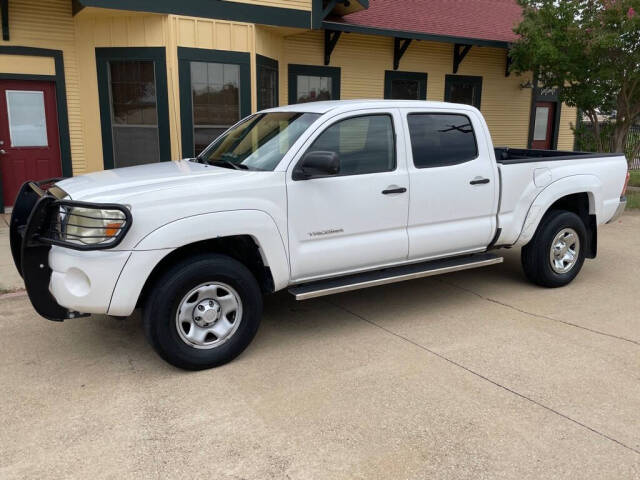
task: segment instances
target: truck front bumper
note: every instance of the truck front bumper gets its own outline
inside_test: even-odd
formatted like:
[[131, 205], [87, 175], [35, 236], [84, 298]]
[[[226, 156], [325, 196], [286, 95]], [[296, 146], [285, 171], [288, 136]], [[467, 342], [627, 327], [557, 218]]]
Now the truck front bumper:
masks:
[[15, 265], [22, 277], [30, 300], [37, 313], [50, 320], [57, 321], [85, 316], [94, 313], [107, 313], [112, 294], [119, 275], [131, 254], [129, 251], [81, 251], [55, 245], [47, 235], [50, 228], [50, 211], [59, 199], [40, 188], [44, 183], [51, 184], [57, 180], [48, 180], [40, 183], [28, 182], [23, 185], [15, 201], [10, 224], [10, 244]]
[[617, 220], [623, 213], [626, 207], [627, 201], [625, 196], [621, 196], [623, 197], [620, 197], [620, 201], [612, 217], [607, 222], [608, 224], [613, 222]]

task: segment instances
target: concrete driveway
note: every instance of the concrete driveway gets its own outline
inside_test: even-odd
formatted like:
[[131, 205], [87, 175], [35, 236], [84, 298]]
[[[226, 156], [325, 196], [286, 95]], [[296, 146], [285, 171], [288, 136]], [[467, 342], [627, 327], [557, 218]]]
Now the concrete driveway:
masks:
[[627, 214], [616, 224], [601, 230], [598, 260], [588, 262], [575, 283], [552, 291], [527, 284], [519, 268], [519, 251], [507, 252], [504, 265], [296, 303], [285, 293], [266, 299], [264, 320], [256, 340], [240, 358], [223, 368], [195, 373], [179, 371], [162, 362], [144, 342], [139, 315], [124, 321], [99, 316], [57, 324], [36, 317], [24, 295], [0, 298], [0, 478], [146, 478], [287, 479], [559, 478], [640, 479], [640, 214]]

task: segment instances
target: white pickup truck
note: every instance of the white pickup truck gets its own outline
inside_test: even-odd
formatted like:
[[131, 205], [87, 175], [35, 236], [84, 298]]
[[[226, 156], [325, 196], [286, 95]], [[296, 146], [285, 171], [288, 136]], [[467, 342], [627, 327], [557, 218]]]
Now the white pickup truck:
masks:
[[45, 318], [58, 321], [92, 313], [128, 317], [136, 307], [142, 307], [145, 333], [153, 347], [168, 363], [191, 370], [223, 365], [241, 353], [252, 340], [260, 323], [263, 295], [287, 288], [299, 300], [338, 292], [499, 263], [503, 259], [493, 252], [501, 248], [522, 247], [522, 265], [528, 279], [547, 288], [566, 285], [579, 273], [585, 258], [595, 258], [598, 226], [614, 220], [624, 211], [627, 165], [624, 155], [494, 148], [487, 126], [479, 110], [466, 105], [410, 101], [340, 101], [300, 104], [263, 111], [246, 118], [220, 136], [196, 158], [98, 172], [62, 180], [25, 183], [16, 199], [11, 222], [11, 248], [34, 308]]

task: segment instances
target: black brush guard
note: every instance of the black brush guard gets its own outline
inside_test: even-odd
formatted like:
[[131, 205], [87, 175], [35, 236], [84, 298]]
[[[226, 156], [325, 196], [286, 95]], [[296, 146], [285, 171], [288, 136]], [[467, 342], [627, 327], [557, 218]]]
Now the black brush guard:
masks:
[[[30, 300], [37, 313], [49, 320], [56, 321], [87, 316], [88, 314], [72, 311], [58, 304], [48, 289], [52, 272], [48, 262], [49, 253], [52, 245], [58, 245], [78, 250], [91, 250], [112, 248], [120, 242], [131, 225], [131, 213], [121, 205], [103, 204], [93, 204], [59, 199], [54, 183], [63, 179], [58, 178], [35, 182], [27, 182], [23, 184], [15, 200], [10, 223], [10, 246], [15, 266], [22, 277]], [[79, 206], [93, 208], [111, 209], [121, 211], [125, 214], [126, 222], [114, 241], [107, 245], [82, 245], [65, 241], [57, 237], [53, 228], [61, 206]]]

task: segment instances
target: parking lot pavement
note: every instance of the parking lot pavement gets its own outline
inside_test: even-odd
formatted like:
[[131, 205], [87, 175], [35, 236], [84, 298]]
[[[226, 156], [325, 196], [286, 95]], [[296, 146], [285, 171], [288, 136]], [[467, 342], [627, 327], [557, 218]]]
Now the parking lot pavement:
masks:
[[9, 245], [9, 230], [8, 226], [9, 220], [9, 216], [5, 214], [0, 214], [0, 294], [17, 290], [24, 288], [24, 284], [20, 276], [14, 266]]
[[588, 262], [576, 281], [563, 289], [547, 290], [528, 285], [521, 274], [518, 251], [507, 251], [503, 265], [300, 302], [282, 293], [266, 299], [264, 321], [254, 343], [233, 363], [211, 371], [184, 373], [162, 362], [145, 343], [138, 315], [124, 321], [99, 316], [56, 324], [36, 317], [25, 297], [0, 298], [0, 383], [4, 395], [0, 407], [0, 478], [173, 478], [214, 477], [223, 479], [558, 478], [640, 478], [640, 277], [640, 214], [627, 214], [617, 223], [601, 230], [598, 260]]

